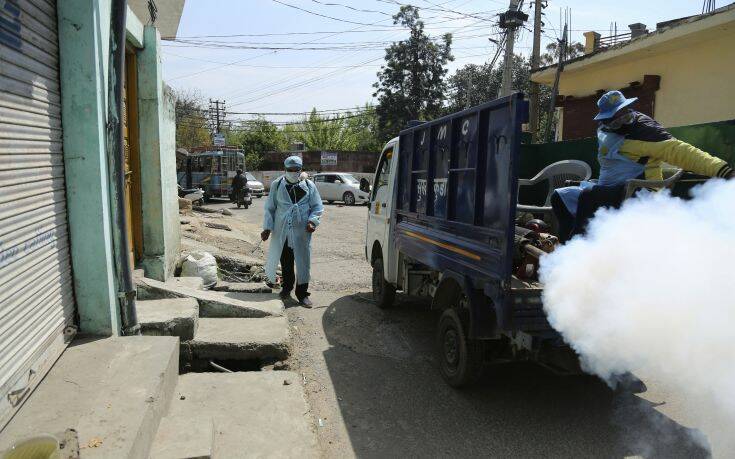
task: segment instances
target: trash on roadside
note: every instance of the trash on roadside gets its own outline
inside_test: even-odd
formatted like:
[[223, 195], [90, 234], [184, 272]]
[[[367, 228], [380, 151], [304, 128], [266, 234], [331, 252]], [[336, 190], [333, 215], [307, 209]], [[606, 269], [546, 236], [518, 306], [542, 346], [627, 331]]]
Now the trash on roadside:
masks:
[[183, 260], [182, 267], [181, 276], [188, 277], [198, 277], [202, 278], [204, 288], [209, 288], [215, 285], [218, 281], [217, 261], [209, 252], [196, 251], [191, 253]]
[[319, 417], [318, 422], [319, 427], [324, 427], [325, 425], [325, 423], [323, 419]]

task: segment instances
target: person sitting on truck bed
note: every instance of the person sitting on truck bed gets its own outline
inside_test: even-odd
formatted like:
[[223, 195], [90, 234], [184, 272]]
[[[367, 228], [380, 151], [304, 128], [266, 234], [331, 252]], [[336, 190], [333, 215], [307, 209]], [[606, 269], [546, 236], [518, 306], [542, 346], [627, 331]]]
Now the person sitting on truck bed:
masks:
[[594, 119], [601, 122], [597, 130], [598, 144], [598, 160], [600, 164], [600, 174], [598, 183], [583, 182], [578, 186], [559, 188], [552, 196], [551, 204], [559, 225], [559, 239], [563, 242], [584, 231], [588, 221], [601, 206], [617, 208], [623, 203], [625, 182], [631, 179], [663, 180], [662, 163], [667, 163], [685, 170], [710, 177], [735, 178], [734, 170], [726, 162], [674, 137], [652, 118], [627, 107], [636, 101], [637, 97], [627, 98], [619, 91], [609, 91], [596, 102], [600, 110]]

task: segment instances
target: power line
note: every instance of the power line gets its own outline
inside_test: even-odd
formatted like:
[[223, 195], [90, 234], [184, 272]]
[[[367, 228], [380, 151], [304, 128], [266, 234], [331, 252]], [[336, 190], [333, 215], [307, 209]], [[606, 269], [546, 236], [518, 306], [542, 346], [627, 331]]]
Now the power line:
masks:
[[283, 2], [279, 0], [271, 0], [274, 2], [280, 4], [284, 6], [298, 10], [312, 15], [337, 21], [352, 24], [366, 26], [370, 26], [375, 24], [370, 24], [348, 20], [346, 19], [333, 17], [312, 11], [293, 5]]
[[[221, 66], [213, 67], [189, 74], [171, 78], [168, 79], [169, 81], [198, 75], [207, 72], [214, 70], [218, 70], [225, 66], [229, 66], [242, 63], [248, 61], [267, 55], [276, 53], [278, 51], [274, 50], [266, 53], [262, 53], [252, 57], [232, 62]], [[309, 44], [340, 34], [335, 32], [335, 34], [329, 35], [309, 41], [300, 44]], [[374, 26], [378, 24], [387, 20], [388, 19], [384, 19], [371, 24], [369, 26]], [[362, 27], [358, 27], [353, 29], [356, 30]]]

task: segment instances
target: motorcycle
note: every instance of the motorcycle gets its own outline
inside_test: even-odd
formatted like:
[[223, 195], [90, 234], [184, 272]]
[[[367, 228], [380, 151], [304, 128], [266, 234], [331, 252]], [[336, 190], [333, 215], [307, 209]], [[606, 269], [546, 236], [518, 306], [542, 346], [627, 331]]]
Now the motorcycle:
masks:
[[231, 202], [235, 203], [239, 209], [242, 205], [247, 210], [252, 203], [252, 199], [251, 190], [246, 187], [237, 191], [231, 191], [230, 196]]

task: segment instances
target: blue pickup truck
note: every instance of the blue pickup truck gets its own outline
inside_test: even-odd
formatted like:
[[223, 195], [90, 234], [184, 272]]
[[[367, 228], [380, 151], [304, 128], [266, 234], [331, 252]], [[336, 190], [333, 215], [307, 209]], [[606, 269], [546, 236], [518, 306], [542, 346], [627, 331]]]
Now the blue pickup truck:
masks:
[[528, 229], [517, 222], [517, 170], [522, 124], [527, 122], [528, 105], [520, 92], [479, 106], [407, 128], [385, 145], [377, 167], [370, 203], [366, 242], [366, 256], [373, 268], [373, 298], [380, 308], [392, 307], [397, 290], [405, 295], [431, 298], [431, 308], [442, 311], [437, 328], [437, 346], [441, 372], [448, 384], [458, 387], [475, 382], [486, 362], [512, 358], [533, 360], [559, 371], [579, 372], [579, 362], [575, 354], [549, 325], [542, 306], [542, 288], [537, 279], [538, 258], [555, 247], [555, 237], [541, 229]]

